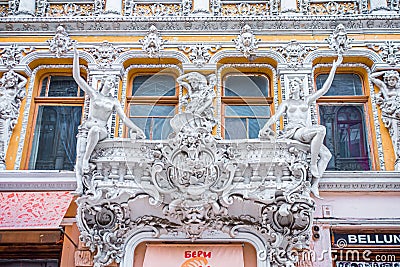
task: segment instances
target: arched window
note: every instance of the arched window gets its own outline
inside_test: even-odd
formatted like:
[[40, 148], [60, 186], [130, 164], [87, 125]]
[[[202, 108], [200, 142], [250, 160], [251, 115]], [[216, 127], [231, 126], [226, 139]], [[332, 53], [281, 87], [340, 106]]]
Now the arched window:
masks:
[[[325, 96], [320, 98], [318, 105], [320, 119], [320, 123], [326, 127], [327, 132], [324, 143], [332, 153], [332, 158], [328, 166], [327, 170], [371, 170], [370, 152], [367, 145], [367, 135], [365, 121], [366, 114], [365, 110], [365, 106], [368, 99], [363, 93], [362, 81], [359, 75], [355, 74], [336, 74], [331, 87]], [[324, 73], [316, 78], [317, 88], [321, 88], [327, 77]]]
[[48, 75], [41, 80], [41, 86], [35, 101], [36, 112], [34, 133], [32, 137], [28, 169], [45, 170], [73, 170], [75, 165], [76, 153], [76, 137], [81, 120], [83, 101], [83, 92], [79, 88], [72, 76], [56, 74], [57, 75]]

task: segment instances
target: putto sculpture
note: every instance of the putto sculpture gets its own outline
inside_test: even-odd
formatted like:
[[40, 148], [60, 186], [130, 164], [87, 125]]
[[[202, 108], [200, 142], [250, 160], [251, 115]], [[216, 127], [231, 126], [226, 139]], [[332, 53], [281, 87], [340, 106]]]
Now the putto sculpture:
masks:
[[311, 125], [309, 118], [308, 120], [310, 106], [320, 97], [328, 91], [332, 83], [337, 67], [341, 64], [343, 57], [339, 54], [338, 59], [334, 61], [328, 77], [321, 89], [316, 91], [310, 95], [304, 96], [304, 88], [301, 87], [303, 83], [301, 79], [295, 78], [289, 81], [289, 90], [290, 98], [282, 102], [279, 106], [277, 111], [267, 122], [263, 128], [259, 131], [259, 137], [270, 139], [274, 134], [270, 127], [282, 116], [286, 113], [287, 123], [284, 128], [281, 138], [287, 138], [302, 142], [310, 145], [311, 158], [310, 167], [310, 171], [314, 178], [311, 184], [311, 190], [316, 197], [319, 197], [318, 185], [321, 177], [327, 166], [332, 155], [326, 146], [323, 145], [323, 141], [326, 134], [326, 130], [325, 126], [319, 125]]
[[[393, 70], [387, 71], [381, 71], [370, 74], [370, 80], [381, 90], [377, 95], [377, 103], [379, 104], [382, 111], [382, 120], [384, 124], [389, 130], [396, 157], [395, 166], [395, 170], [400, 170], [400, 142], [399, 138], [400, 136], [399, 132], [400, 106], [400, 76], [398, 72]], [[377, 78], [383, 75], [383, 81]]]
[[104, 76], [100, 82], [99, 91], [90, 86], [80, 75], [79, 58], [79, 53], [75, 44], [74, 48], [73, 77], [79, 86], [90, 98], [89, 110], [87, 120], [82, 123], [81, 128], [87, 131], [86, 143], [82, 160], [81, 170], [84, 174], [90, 171], [89, 160], [95, 147], [99, 141], [103, 140], [108, 137], [107, 123], [114, 110], [119, 115], [123, 123], [127, 125], [131, 130], [131, 138], [145, 138], [144, 132], [130, 120], [125, 114], [120, 104], [117, 99], [113, 97], [111, 90], [115, 89], [117, 78], [115, 75]]
[[204, 118], [205, 128], [211, 131], [213, 127], [218, 123], [214, 116], [213, 101], [216, 96], [214, 89], [216, 82], [216, 78], [215, 74], [210, 74], [207, 78], [203, 75], [197, 72], [191, 72], [181, 76], [177, 78], [177, 82], [187, 90], [187, 94], [182, 98], [182, 103], [185, 108], [185, 112], [195, 114], [199, 116]]
[[17, 123], [21, 102], [24, 98], [26, 93], [25, 90], [25, 86], [27, 82], [26, 78], [12, 70], [4, 73], [0, 80], [0, 170], [5, 170], [5, 155], [7, 151], [10, 137], [14, 128]]

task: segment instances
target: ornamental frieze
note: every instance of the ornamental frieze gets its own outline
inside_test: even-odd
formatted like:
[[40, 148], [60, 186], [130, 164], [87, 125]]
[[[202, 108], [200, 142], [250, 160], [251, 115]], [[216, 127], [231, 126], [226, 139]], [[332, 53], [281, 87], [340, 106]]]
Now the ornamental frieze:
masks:
[[[100, 31], [104, 32], [115, 31], [115, 23], [119, 24], [118, 30], [129, 31], [144, 31], [141, 33], [134, 33], [143, 36], [152, 24], [160, 31], [166, 31], [171, 30], [171, 23], [174, 23], [173, 29], [182, 32], [206, 32], [211, 35], [218, 34], [222, 31], [227, 31], [231, 34], [237, 35], [241, 30], [243, 26], [243, 19], [239, 19], [235, 17], [224, 17], [222, 20], [215, 17], [199, 17], [195, 19], [190, 17], [186, 18], [182, 17], [159, 17], [156, 19], [144, 19], [140, 17], [100, 17], [78, 16], [72, 16], [67, 19], [54, 17], [44, 17], [40, 19], [26, 17], [23, 20], [18, 17], [1, 18], [0, 33], [8, 36], [11, 34], [18, 34], [22, 32], [32, 33], [45, 31], [52, 35], [60, 24], [65, 24], [68, 20], [68, 25], [67, 29], [69, 34], [78, 33], [84, 35], [92, 35], [91, 31]], [[385, 33], [387, 29], [395, 29], [400, 27], [400, 20], [399, 16], [375, 16], [371, 15], [367, 17], [360, 16], [356, 17], [333, 17], [326, 18], [322, 17], [304, 16], [283, 19], [282, 17], [261, 17], [256, 20], [250, 17], [245, 22], [259, 35], [263, 35], [276, 34], [270, 30], [281, 29], [289, 34], [302, 29], [306, 33], [313, 33], [315, 29], [324, 30], [333, 30], [338, 24], [343, 24], [346, 29], [351, 30], [363, 29], [368, 33]], [[167, 31], [162, 35], [169, 35]]]

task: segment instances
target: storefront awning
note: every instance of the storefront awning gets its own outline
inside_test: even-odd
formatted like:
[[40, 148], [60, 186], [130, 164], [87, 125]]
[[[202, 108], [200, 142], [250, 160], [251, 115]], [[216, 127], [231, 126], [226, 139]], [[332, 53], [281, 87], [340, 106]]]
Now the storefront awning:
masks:
[[43, 229], [58, 228], [74, 196], [70, 192], [62, 191], [53, 191], [51, 192], [0, 192], [0, 230], [21, 229]]

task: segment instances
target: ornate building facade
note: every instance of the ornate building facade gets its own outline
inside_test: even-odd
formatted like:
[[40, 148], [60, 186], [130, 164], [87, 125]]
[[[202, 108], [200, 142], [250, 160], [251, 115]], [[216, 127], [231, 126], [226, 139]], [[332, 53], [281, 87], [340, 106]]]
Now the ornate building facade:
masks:
[[205, 0], [113, 0], [64, 1], [54, 0], [14, 0], [0, 2], [0, 266], [97, 266], [244, 266], [248, 267], [333, 266], [400, 266], [400, 136], [399, 132], [400, 82], [400, 5], [396, 0], [271, 0], [267, 1]]

